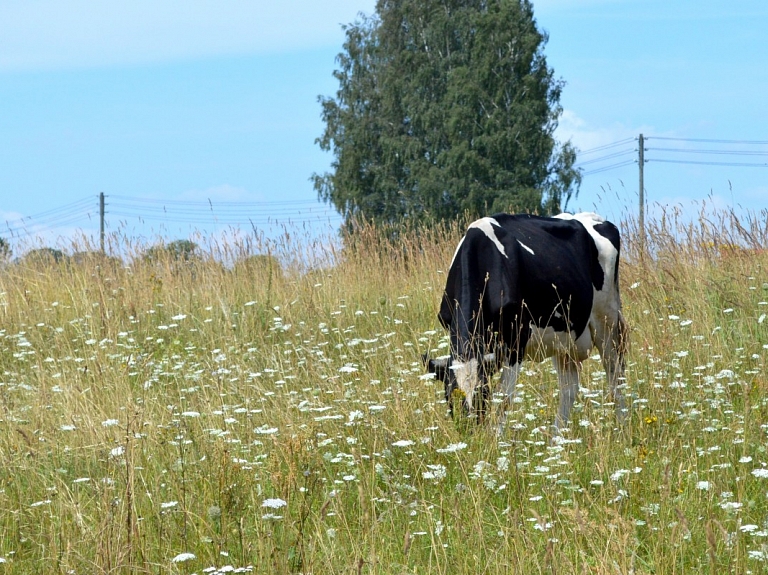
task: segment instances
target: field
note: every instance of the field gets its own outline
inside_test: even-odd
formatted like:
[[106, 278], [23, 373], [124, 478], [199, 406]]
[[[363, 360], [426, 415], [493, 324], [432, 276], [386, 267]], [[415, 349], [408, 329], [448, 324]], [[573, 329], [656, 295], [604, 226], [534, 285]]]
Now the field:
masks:
[[[632, 331], [625, 390], [632, 408], [628, 423], [618, 429], [599, 360], [584, 362], [581, 393], [563, 442], [552, 444], [548, 432], [556, 410], [557, 386], [550, 362], [526, 364], [505, 435], [449, 419], [441, 384], [425, 376], [420, 354], [445, 355], [449, 343], [435, 316], [447, 268], [461, 229], [412, 232], [389, 244], [376, 230], [365, 230], [342, 249], [330, 250], [292, 234], [268, 246], [220, 245], [200, 260], [134, 259], [129, 265], [94, 256], [59, 264], [29, 261], [0, 268], [0, 573], [340, 573], [351, 574], [760, 573], [768, 571], [768, 272], [766, 221], [738, 221], [726, 214], [686, 225], [673, 216], [652, 222], [644, 249], [633, 221], [623, 222], [624, 244], [621, 277], [624, 312]], [[308, 253], [329, 264], [308, 269], [294, 264]], [[267, 248], [281, 260], [241, 257]]]

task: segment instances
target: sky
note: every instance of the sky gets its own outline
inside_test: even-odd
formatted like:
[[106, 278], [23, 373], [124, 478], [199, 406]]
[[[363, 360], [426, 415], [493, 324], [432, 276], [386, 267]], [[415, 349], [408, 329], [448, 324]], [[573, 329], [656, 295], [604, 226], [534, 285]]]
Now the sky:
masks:
[[[10, 241], [16, 254], [33, 243], [66, 246], [78, 233], [94, 239], [98, 232], [98, 194], [105, 193], [107, 232], [144, 241], [258, 232], [275, 235], [287, 225], [321, 235], [338, 227], [340, 219], [331, 207], [319, 202], [309, 177], [329, 170], [332, 158], [314, 143], [323, 130], [318, 96], [333, 96], [338, 85], [332, 74], [345, 37], [341, 26], [375, 10], [374, 0], [183, 1], [108, 3], [91, 0], [0, 0], [0, 236]], [[579, 160], [585, 173], [580, 193], [567, 209], [597, 211], [616, 221], [638, 212], [637, 136], [646, 136], [645, 191], [650, 213], [678, 209], [688, 214], [713, 207], [757, 211], [768, 209], [768, 143], [768, 118], [768, 42], [765, 35], [768, 5], [754, 0], [733, 3], [705, 0], [533, 0], [537, 23], [550, 37], [544, 52], [555, 74], [565, 82], [561, 98], [563, 110], [556, 136], [581, 150]]]

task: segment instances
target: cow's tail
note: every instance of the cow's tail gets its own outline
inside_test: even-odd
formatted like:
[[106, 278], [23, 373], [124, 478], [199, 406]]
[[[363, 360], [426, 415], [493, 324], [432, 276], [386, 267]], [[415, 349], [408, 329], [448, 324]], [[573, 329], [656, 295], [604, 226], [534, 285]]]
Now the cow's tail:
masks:
[[608, 345], [613, 348], [613, 361], [612, 370], [608, 370], [611, 392], [615, 405], [617, 418], [619, 422], [625, 421], [627, 414], [626, 406], [622, 391], [622, 388], [625, 381], [626, 354], [629, 348], [629, 327], [623, 316], [620, 309], [617, 312], [616, 322], [613, 327], [611, 335], [612, 341]]
[[617, 321], [614, 330], [613, 338], [615, 347], [622, 366], [624, 363], [624, 358], [629, 349], [629, 327], [620, 309], [617, 313]]

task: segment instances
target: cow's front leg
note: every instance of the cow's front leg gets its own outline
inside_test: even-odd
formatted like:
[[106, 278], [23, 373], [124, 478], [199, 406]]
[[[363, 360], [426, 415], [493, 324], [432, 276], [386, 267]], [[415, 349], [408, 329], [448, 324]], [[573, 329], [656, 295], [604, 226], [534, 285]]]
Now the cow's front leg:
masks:
[[499, 408], [497, 433], [502, 436], [506, 422], [506, 412], [513, 404], [516, 393], [517, 382], [521, 366], [520, 361], [510, 366], [504, 365], [501, 372], [501, 390], [504, 396]]
[[552, 357], [553, 363], [557, 372], [560, 391], [559, 406], [553, 429], [554, 436], [558, 436], [563, 428], [568, 424], [570, 413], [579, 391], [579, 363], [567, 355], [558, 355]]

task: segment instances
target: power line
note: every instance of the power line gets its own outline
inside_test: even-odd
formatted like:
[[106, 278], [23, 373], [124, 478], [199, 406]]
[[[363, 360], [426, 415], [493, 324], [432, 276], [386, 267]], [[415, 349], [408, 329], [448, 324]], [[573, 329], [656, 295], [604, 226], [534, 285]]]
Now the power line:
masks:
[[677, 141], [694, 142], [715, 143], [736, 144], [759, 145], [768, 145], [768, 141], [746, 140], [711, 139], [697, 138], [683, 138], [667, 137], [655, 136], [653, 137], [646, 137], [645, 140], [656, 139], [660, 140]]
[[109, 199], [119, 200], [141, 204], [161, 204], [196, 207], [206, 206], [206, 210], [213, 206], [238, 208], [242, 210], [245, 207], [274, 207], [281, 206], [314, 205], [318, 203], [314, 200], [295, 200], [273, 201], [255, 201], [251, 202], [241, 201], [222, 201], [206, 199], [207, 200], [170, 200], [154, 198], [146, 198], [117, 195], [109, 195]]
[[581, 155], [588, 154], [619, 146], [635, 140], [637, 138], [632, 137], [621, 140], [612, 143], [599, 146], [586, 150], [577, 152]]
[[697, 153], [702, 154], [725, 155], [763, 156], [768, 156], [768, 150], [764, 151], [748, 150], [723, 150], [701, 149], [666, 148], [648, 147], [646, 151], [660, 151], [680, 153]]
[[612, 159], [623, 156], [629, 154], [634, 154], [636, 151], [636, 149], [630, 149], [597, 158], [581, 162], [577, 162], [575, 166], [579, 167], [590, 164], [597, 163], [610, 159]]
[[243, 219], [247, 213], [277, 215], [286, 215], [304, 213], [314, 213], [327, 211], [329, 208], [316, 203], [308, 204], [304, 207], [298, 206], [293, 208], [285, 207], [279, 207], [270, 209], [258, 208], [249, 208], [245, 206], [234, 206], [223, 208], [216, 206], [212, 209], [207, 206], [195, 208], [191, 207], [172, 207], [149, 205], [151, 206], [134, 205], [124, 202], [110, 202], [110, 211], [114, 214], [115, 210], [128, 211], [134, 211], [142, 215], [158, 214], [163, 215], [197, 215], [208, 214], [208, 217], [233, 217], [237, 219]]
[[54, 217], [59, 214], [69, 212], [76, 209], [81, 209], [92, 204], [92, 200], [89, 198], [85, 198], [69, 204], [55, 208], [50, 209], [30, 216], [25, 216], [11, 220], [7, 220], [4, 222], [8, 225], [14, 225], [24, 223], [30, 220], [35, 220], [46, 219], [50, 217]]
[[90, 207], [93, 202], [89, 199], [84, 199], [56, 208], [42, 212], [33, 216], [28, 216], [5, 222], [5, 232], [13, 237], [24, 237], [33, 235], [42, 232], [41, 228], [56, 229], [81, 221], [94, 215]]
[[625, 166], [635, 164], [637, 160], [627, 160], [622, 162], [616, 163], [611, 165], [598, 168], [584, 172], [584, 176], [598, 173]]
[[768, 162], [764, 163], [727, 162], [702, 161], [686, 160], [653, 159], [649, 159], [645, 162], [655, 162], [679, 164], [686, 164], [705, 165], [720, 166], [743, 167], [761, 167], [765, 168], [768, 167]]
[[179, 218], [175, 217], [169, 218], [164, 218], [156, 216], [146, 216], [135, 214], [113, 214], [119, 219], [137, 219], [143, 222], [161, 222], [169, 224], [187, 224], [233, 226], [243, 226], [250, 227], [251, 225], [264, 226], [278, 225], [292, 223], [313, 223], [334, 220], [341, 217], [337, 213], [332, 214], [318, 215], [312, 218], [304, 217], [295, 217], [256, 219], [223, 220], [208, 218]]
[[[760, 158], [768, 157], [768, 150], [750, 149], [729, 149], [708, 147], [702, 148], [665, 147], [644, 147], [644, 151], [649, 151], [664, 154], [688, 154], [706, 156], [728, 156]], [[768, 140], [721, 139], [707, 138], [683, 138], [659, 136], [644, 138], [644, 142], [653, 139], [674, 142], [700, 143], [751, 146], [768, 146]], [[677, 164], [687, 164], [738, 167], [768, 167], [768, 163], [744, 162], [725, 162], [713, 160], [679, 160], [668, 157], [644, 159], [644, 162], [657, 162]], [[578, 162], [574, 165], [579, 168], [612, 159], [619, 158], [630, 153], [639, 151], [635, 150], [624, 150], [584, 161]], [[618, 162], [588, 170], [583, 172], [584, 176], [595, 174], [626, 166], [637, 161], [630, 161]], [[629, 138], [580, 152], [580, 155], [611, 149], [636, 139]]]

